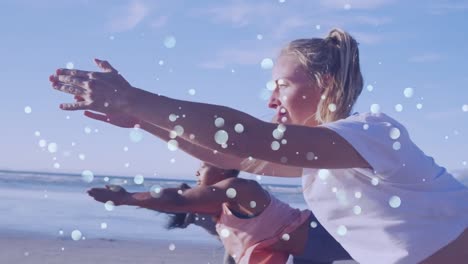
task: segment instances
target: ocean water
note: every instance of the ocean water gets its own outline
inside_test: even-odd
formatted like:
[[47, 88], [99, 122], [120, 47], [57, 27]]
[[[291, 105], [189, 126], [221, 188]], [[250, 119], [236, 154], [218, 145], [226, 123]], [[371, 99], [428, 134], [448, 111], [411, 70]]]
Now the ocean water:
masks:
[[[139, 239], [152, 239], [178, 241], [182, 240], [211, 243], [220, 243], [215, 238], [199, 227], [191, 225], [186, 229], [168, 230], [164, 227], [168, 219], [166, 214], [150, 210], [127, 206], [115, 207], [111, 212], [105, 209], [104, 204], [95, 201], [85, 192], [91, 187], [102, 187], [106, 184], [117, 184], [122, 185], [129, 191], [148, 191], [152, 185], [158, 185], [162, 187], [176, 187], [184, 182], [192, 186], [196, 185], [194, 181], [146, 178], [142, 185], [136, 185], [131, 177], [113, 177], [95, 176], [91, 183], [85, 182], [81, 175], [69, 174], [55, 174], [49, 173], [0, 171], [0, 221], [0, 234], [5, 233], [24, 236], [36, 235], [67, 240], [71, 240], [73, 231], [78, 230], [82, 235], [82, 239], [130, 240]], [[273, 195], [297, 208], [305, 209], [306, 205], [303, 199], [300, 186], [280, 185], [264, 185]]]

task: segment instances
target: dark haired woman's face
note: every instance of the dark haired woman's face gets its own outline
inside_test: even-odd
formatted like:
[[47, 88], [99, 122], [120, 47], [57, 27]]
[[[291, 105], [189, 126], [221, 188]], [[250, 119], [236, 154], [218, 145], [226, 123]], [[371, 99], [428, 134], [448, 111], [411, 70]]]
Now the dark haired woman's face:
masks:
[[318, 89], [296, 57], [292, 55], [279, 55], [272, 72], [272, 76], [276, 86], [270, 98], [268, 107], [276, 110], [276, 114], [273, 122], [290, 124], [314, 126], [317, 125], [314, 117], [320, 97], [320, 93]]
[[218, 169], [214, 167], [204, 164], [202, 164], [196, 173], [197, 179], [197, 185], [202, 186], [207, 186], [215, 184], [225, 178], [221, 171]]

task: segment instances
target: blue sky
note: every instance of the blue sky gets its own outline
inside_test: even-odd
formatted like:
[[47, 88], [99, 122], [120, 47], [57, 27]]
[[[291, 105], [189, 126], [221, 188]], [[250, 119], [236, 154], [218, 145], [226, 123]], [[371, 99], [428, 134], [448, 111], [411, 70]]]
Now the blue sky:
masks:
[[[134, 86], [175, 98], [227, 105], [266, 119], [272, 116], [264, 97], [267, 92], [265, 84], [271, 79], [271, 71], [259, 65], [264, 58], [274, 59], [279, 49], [289, 41], [298, 38], [322, 37], [333, 27], [341, 27], [350, 32], [360, 43], [361, 64], [366, 86], [355, 109], [360, 112], [369, 111], [371, 104], [379, 104], [382, 110], [407, 126], [414, 141], [440, 164], [450, 169], [468, 168], [468, 108], [468, 91], [468, 42], [468, 1], [323, 0], [192, 1], [146, 1], [142, 0], [124, 1], [52, 0], [46, 1], [6, 0], [0, 2], [0, 83], [3, 99], [0, 105], [0, 119], [2, 123], [0, 169], [31, 170], [80, 173], [84, 170], [107, 174], [192, 177], [198, 162], [185, 154], [168, 150], [166, 144], [146, 133], [137, 143], [130, 135], [137, 132], [110, 126], [84, 117], [81, 112], [65, 112], [58, 109], [59, 103], [70, 101], [71, 97], [50, 89], [48, 77], [56, 68], [69, 66], [87, 70], [96, 70], [92, 58], [108, 59]], [[405, 98], [404, 89], [412, 87], [415, 95]], [[171, 39], [175, 41], [175, 47], [165, 47]], [[394, 109], [398, 103], [404, 108], [400, 113]]]

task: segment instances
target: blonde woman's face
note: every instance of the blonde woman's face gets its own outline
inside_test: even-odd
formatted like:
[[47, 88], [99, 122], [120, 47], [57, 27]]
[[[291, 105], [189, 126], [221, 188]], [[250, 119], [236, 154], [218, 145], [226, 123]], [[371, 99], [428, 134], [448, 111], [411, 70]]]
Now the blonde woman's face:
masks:
[[280, 55], [275, 64], [272, 73], [273, 80], [276, 86], [270, 98], [268, 107], [277, 110], [273, 122], [280, 123], [301, 125], [316, 126], [315, 115], [320, 98], [320, 92], [303, 67], [294, 55]]

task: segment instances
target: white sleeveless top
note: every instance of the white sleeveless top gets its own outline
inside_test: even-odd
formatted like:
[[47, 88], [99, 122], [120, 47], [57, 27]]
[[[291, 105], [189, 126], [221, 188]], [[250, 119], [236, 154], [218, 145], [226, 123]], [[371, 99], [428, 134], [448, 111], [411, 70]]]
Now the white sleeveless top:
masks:
[[438, 166], [431, 157], [427, 156], [411, 141], [405, 128], [397, 122], [384, 114], [375, 114], [366, 113], [353, 115], [345, 119], [322, 125], [336, 132], [350, 143], [371, 166], [375, 170], [367, 169], [304, 169], [302, 180], [304, 197], [309, 207], [323, 226], [348, 252], [358, 263], [418, 263], [431, 255], [455, 239], [468, 227], [468, 188], [460, 183], [442, 167]]

